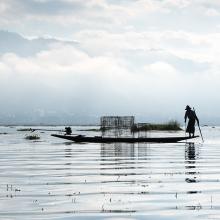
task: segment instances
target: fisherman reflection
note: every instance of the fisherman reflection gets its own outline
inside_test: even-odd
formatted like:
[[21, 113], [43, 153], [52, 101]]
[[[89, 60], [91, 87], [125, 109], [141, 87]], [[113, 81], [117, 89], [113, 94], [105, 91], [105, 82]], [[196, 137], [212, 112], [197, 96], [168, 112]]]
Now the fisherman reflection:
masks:
[[72, 157], [72, 149], [70, 148], [66, 148], [65, 151], [65, 157], [69, 158]]
[[191, 176], [189, 176], [189, 177], [184, 180], [189, 183], [196, 182], [197, 182], [196, 177], [195, 175], [199, 173], [195, 171], [196, 165], [196, 156], [197, 156], [196, 154], [195, 147], [194, 143], [186, 143], [185, 150], [185, 162], [186, 174]]
[[186, 144], [185, 156], [185, 160], [189, 161], [187, 162], [190, 163], [194, 164], [195, 162], [196, 157], [195, 150], [195, 146], [193, 142], [189, 143]]

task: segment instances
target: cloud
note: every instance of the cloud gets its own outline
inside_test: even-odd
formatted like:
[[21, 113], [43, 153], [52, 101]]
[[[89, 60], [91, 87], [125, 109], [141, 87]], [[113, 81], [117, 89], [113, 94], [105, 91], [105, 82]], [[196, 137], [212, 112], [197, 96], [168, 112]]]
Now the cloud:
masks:
[[[2, 103], [7, 101], [7, 105], [2, 108], [1, 112], [21, 112], [25, 109], [26, 111], [33, 112], [37, 109], [48, 113], [52, 110], [56, 112], [67, 112], [99, 115], [112, 113], [125, 114], [146, 115], [147, 118], [152, 120], [152, 115], [158, 115], [163, 116], [163, 120], [167, 120], [171, 117], [180, 117], [175, 112], [180, 112], [185, 104], [197, 103], [197, 106], [202, 106], [204, 101], [200, 97], [207, 97], [210, 103], [214, 102], [218, 96], [215, 92], [219, 87], [220, 78], [218, 74], [212, 74], [208, 71], [203, 74], [196, 73], [192, 76], [181, 73], [181, 69], [176, 69], [174, 65], [163, 60], [144, 65], [143, 68], [138, 68], [138, 73], [130, 69], [126, 59], [107, 55], [97, 56], [91, 56], [77, 47], [58, 43], [53, 45], [49, 50], [42, 51], [31, 57], [21, 57], [12, 53], [8, 53], [1, 56], [0, 63], [0, 89], [1, 87], [0, 100]], [[204, 89], [212, 82], [212, 88]], [[169, 116], [168, 112], [172, 112], [174, 107], [176, 110]], [[162, 107], [163, 113], [160, 112]]]
[[[219, 1], [195, 0], [165, 0], [161, 1], [149, 0], [87, 0], [83, 1], [79, 0], [2, 0], [0, 4], [1, 17], [0, 22], [0, 28], [22, 33], [23, 36], [29, 36], [28, 40], [21, 36], [13, 37], [10, 43], [8, 37], [1, 38], [0, 45], [0, 79], [1, 91], [0, 100], [8, 104], [3, 107], [5, 112], [27, 108], [31, 111], [35, 109], [49, 111], [56, 109], [57, 111], [80, 112], [95, 114], [101, 114], [115, 112], [125, 114], [161, 115], [161, 108], [167, 118], [174, 105], [177, 112], [186, 104], [196, 103], [205, 113], [206, 109], [206, 103], [220, 107], [214, 102], [218, 98], [219, 76], [218, 72], [220, 65], [218, 57], [220, 49], [218, 28], [219, 24], [218, 18], [220, 6]], [[52, 36], [53, 39], [38, 38], [38, 36]], [[55, 39], [66, 39], [70, 42]], [[218, 114], [213, 108], [213, 113]]]
[[[213, 48], [216, 36], [206, 35], [200, 35], [192, 33], [171, 31], [159, 32], [155, 31], [138, 33], [133, 31], [121, 33], [111, 33], [104, 31], [82, 31], [75, 35], [75, 37], [80, 43], [81, 47], [91, 55], [100, 55], [117, 56], [123, 66], [123, 62], [122, 58], [126, 59], [129, 63], [127, 63], [133, 70], [137, 72], [145, 65], [161, 60], [165, 62], [170, 63], [181, 72], [185, 72], [190, 73], [199, 71], [199, 72], [207, 70], [209, 68], [210, 62], [214, 62], [215, 57], [211, 60], [211, 53], [213, 53], [212, 46]], [[209, 50], [210, 54], [206, 54]]]
[[177, 31], [179, 30], [195, 32], [202, 31], [215, 31], [218, 26], [218, 20], [216, 16], [219, 11], [219, 3], [216, 1], [210, 1], [166, 0], [162, 1], [148, 0], [125, 1], [93, 0], [86, 0], [82, 1], [78, 0], [56, 0], [52, 1], [48, 0], [6, 0], [2, 0], [0, 7], [1, 12], [0, 28], [12, 30], [27, 35], [33, 36], [44, 35], [62, 37], [71, 39], [73, 35], [79, 31], [98, 30], [121, 33], [124, 31], [132, 30], [138, 32], [159, 30], [158, 31], [170, 30]]
[[214, 16], [219, 16], [220, 14], [220, 12], [217, 10], [213, 8], [208, 9], [206, 11], [206, 15], [216, 17]]
[[[95, 114], [105, 114], [113, 112], [124, 114], [140, 114], [145, 115], [160, 114], [160, 106], [163, 106], [164, 114], [167, 115], [172, 105], [182, 106], [189, 102], [202, 104], [201, 99], [198, 103], [199, 95], [218, 98], [216, 94], [212, 94], [219, 86], [217, 73], [218, 65], [215, 58], [207, 55], [202, 59], [197, 60], [198, 48], [202, 49], [207, 52], [207, 48], [211, 51], [217, 41], [217, 35], [210, 38], [202, 37], [198, 35], [175, 32], [147, 32], [141, 33], [129, 32], [122, 34], [110, 34], [106, 32], [91, 32], [79, 32], [76, 38], [80, 44], [73, 44], [57, 41], [53, 41], [50, 46], [35, 53], [30, 56], [21, 56], [17, 53], [4, 53], [1, 57], [0, 62], [1, 92], [0, 99], [3, 103], [7, 99], [7, 111], [22, 111], [25, 107], [31, 111], [38, 109], [46, 111], [67, 111], [77, 113], [81, 112]], [[188, 46], [182, 47], [169, 43], [175, 39]], [[202, 88], [211, 83], [213, 79], [215, 82], [211, 90], [207, 91]], [[199, 90], [195, 92], [195, 85]], [[210, 64], [206, 64], [207, 58]]]

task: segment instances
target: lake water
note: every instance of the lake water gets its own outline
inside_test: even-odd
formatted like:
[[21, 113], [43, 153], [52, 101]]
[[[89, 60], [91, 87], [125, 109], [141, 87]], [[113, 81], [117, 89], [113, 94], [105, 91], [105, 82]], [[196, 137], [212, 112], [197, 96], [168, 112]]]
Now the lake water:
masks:
[[[0, 127], [0, 219], [78, 219], [106, 219], [110, 220], [135, 219], [220, 219], [220, 127], [203, 127], [202, 130], [205, 142], [201, 144], [201, 138], [196, 139], [194, 143], [157, 144], [77, 144], [49, 136], [53, 132], [38, 133], [42, 138], [38, 141], [31, 141], [23, 138], [30, 132], [17, 131], [20, 127]], [[184, 132], [170, 133], [155, 132], [147, 134], [151, 136], [184, 135]], [[93, 135], [99, 135], [95, 132], [77, 131], [81, 127], [73, 127], [73, 133], [81, 133]], [[62, 127], [43, 127], [47, 129], [59, 129]]]

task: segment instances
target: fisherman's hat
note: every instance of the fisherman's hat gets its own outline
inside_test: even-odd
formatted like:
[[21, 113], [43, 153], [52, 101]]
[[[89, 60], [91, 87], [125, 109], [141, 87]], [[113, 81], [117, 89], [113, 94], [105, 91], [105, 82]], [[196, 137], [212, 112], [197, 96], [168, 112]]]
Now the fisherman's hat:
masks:
[[188, 104], [185, 109], [186, 110], [191, 109], [191, 108]]

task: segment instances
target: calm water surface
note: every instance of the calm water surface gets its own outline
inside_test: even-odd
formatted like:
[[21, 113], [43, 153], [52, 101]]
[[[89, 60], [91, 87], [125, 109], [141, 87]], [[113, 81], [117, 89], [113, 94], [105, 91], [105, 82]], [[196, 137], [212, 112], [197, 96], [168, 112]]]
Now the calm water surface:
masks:
[[[17, 131], [18, 127], [0, 127], [0, 219], [107, 219], [111, 220], [120, 219], [220, 219], [220, 127], [202, 127], [205, 143], [202, 144], [200, 139], [195, 140], [195, 143], [162, 144], [77, 144], [49, 136], [51, 132], [38, 133], [42, 138], [38, 141], [31, 141], [23, 139], [28, 132]], [[174, 135], [176, 134], [156, 133], [147, 135], [156, 136]], [[74, 133], [83, 133], [78, 131], [79, 127], [73, 127]], [[90, 132], [83, 132], [93, 135], [98, 133]], [[180, 132], [176, 135], [185, 135]], [[51, 129], [60, 129], [55, 127]]]

